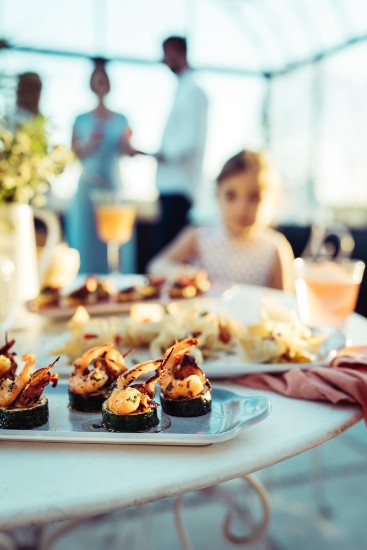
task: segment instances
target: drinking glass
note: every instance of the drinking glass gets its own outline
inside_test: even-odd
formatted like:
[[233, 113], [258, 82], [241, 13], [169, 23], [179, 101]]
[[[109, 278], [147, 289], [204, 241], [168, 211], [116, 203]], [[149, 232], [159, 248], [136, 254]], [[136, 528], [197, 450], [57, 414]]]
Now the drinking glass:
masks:
[[136, 217], [136, 209], [131, 199], [121, 192], [93, 191], [91, 197], [94, 207], [97, 235], [107, 246], [107, 258], [110, 275], [114, 275], [120, 272], [120, 247], [131, 239]]
[[365, 266], [364, 261], [348, 259], [322, 260], [295, 258], [295, 284], [298, 312], [301, 320], [311, 327], [315, 328], [322, 327], [333, 327], [342, 328], [348, 316], [354, 311], [356, 304]]

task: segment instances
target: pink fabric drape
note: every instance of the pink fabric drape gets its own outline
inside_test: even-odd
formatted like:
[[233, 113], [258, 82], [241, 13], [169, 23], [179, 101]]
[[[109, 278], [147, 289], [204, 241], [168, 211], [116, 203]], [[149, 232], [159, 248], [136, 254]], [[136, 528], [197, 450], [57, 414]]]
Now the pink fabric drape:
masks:
[[327, 366], [315, 367], [305, 370], [295, 367], [281, 373], [264, 373], [244, 375], [231, 380], [233, 382], [245, 386], [254, 388], [274, 391], [286, 396], [300, 399], [329, 401], [334, 404], [341, 403], [359, 404], [363, 410], [364, 418], [367, 424], [367, 346], [358, 346], [341, 349]]

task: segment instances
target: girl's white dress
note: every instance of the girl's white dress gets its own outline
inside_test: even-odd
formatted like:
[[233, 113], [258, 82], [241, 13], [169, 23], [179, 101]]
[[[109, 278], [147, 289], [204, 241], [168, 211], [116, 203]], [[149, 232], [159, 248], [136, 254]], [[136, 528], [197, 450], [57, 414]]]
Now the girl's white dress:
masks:
[[235, 239], [228, 234], [223, 226], [201, 226], [196, 228], [196, 234], [198, 250], [198, 259], [200, 267], [206, 270], [211, 281], [218, 283], [235, 283], [250, 284], [262, 286], [269, 286], [280, 247], [288, 244], [284, 236], [280, 233], [269, 228], [263, 229], [240, 239]]

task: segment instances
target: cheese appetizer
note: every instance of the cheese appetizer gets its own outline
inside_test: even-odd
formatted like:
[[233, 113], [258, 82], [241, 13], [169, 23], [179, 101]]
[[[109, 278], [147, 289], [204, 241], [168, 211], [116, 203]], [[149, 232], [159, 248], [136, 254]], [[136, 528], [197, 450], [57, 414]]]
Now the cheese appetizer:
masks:
[[[54, 388], [57, 384], [58, 378], [58, 374], [49, 372], [58, 359], [51, 364], [44, 368], [39, 369], [32, 374], [30, 374], [35, 364], [35, 356], [31, 354], [26, 354], [21, 358], [24, 365], [18, 376], [14, 372], [14, 378], [10, 377], [3, 377], [0, 381], [0, 428], [4, 429], [17, 429], [21, 430], [34, 428], [47, 423], [49, 417], [48, 404], [48, 399], [42, 395], [44, 387], [51, 383]], [[8, 358], [2, 354], [0, 357], [0, 364], [6, 363]]]
[[68, 390], [70, 407], [73, 409], [84, 412], [99, 412], [105, 399], [107, 398], [111, 391], [111, 386], [120, 374], [126, 371], [127, 369], [123, 355], [119, 351], [113, 347], [113, 343], [107, 343], [107, 344], [96, 346], [84, 352], [82, 356], [74, 361], [73, 366], [73, 371], [69, 379], [69, 386]]
[[203, 416], [211, 410], [211, 386], [209, 381], [203, 372], [197, 365], [195, 357], [189, 353], [189, 350], [198, 344], [198, 340], [194, 338], [187, 338], [177, 343], [166, 350], [165, 355], [166, 360], [165, 367], [166, 374], [162, 378], [160, 382], [161, 392], [161, 403], [163, 411], [172, 416], [189, 417]]
[[[157, 413], [158, 404], [154, 400], [156, 384], [165, 373], [164, 364], [164, 360], [151, 360], [137, 365], [118, 377], [114, 388], [109, 397], [104, 403], [102, 407], [102, 412], [103, 424], [109, 431], [120, 432], [134, 432], [145, 431], [159, 424], [159, 419]], [[154, 375], [148, 379], [145, 383], [137, 384], [130, 386], [140, 375], [154, 371]]]

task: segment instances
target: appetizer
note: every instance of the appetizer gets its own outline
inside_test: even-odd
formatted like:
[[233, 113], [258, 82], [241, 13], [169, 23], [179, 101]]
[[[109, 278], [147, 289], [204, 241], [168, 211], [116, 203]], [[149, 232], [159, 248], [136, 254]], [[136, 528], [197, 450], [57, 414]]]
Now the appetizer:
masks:
[[140, 298], [139, 289], [135, 286], [129, 286], [118, 290], [115, 296], [117, 302], [120, 303], [124, 303], [138, 301]]
[[142, 300], [156, 298], [160, 297], [162, 290], [162, 288], [165, 282], [165, 278], [156, 276], [149, 275], [147, 283], [139, 288], [140, 296]]
[[101, 280], [94, 276], [88, 276], [84, 284], [79, 288], [68, 294], [66, 297], [67, 304], [71, 306], [94, 304], [109, 300], [111, 296], [111, 290], [107, 282]]
[[[134, 432], [145, 431], [160, 424], [157, 412], [158, 404], [154, 401], [155, 393], [155, 386], [165, 373], [165, 361], [161, 360], [151, 360], [136, 365], [125, 373], [119, 376], [109, 397], [103, 404], [102, 409], [102, 413], [103, 423], [107, 430], [117, 432]], [[148, 379], [145, 383], [137, 384], [130, 386], [140, 375], [153, 371], [156, 368], [154, 375]]]
[[35, 364], [35, 356], [31, 354], [26, 354], [21, 358], [24, 365], [18, 376], [13, 367], [12, 358], [6, 354], [0, 356], [0, 428], [20, 430], [33, 428], [41, 426], [47, 423], [49, 416], [48, 403], [48, 399], [42, 394], [44, 387], [51, 383], [54, 388], [57, 384], [58, 378], [58, 374], [49, 372], [54, 365], [58, 359], [51, 364], [44, 368], [39, 369], [32, 374], [30, 374]]
[[170, 298], [174, 299], [179, 298], [192, 298], [198, 295], [200, 295], [209, 290], [211, 285], [205, 272], [200, 271], [193, 277], [183, 276], [176, 279], [168, 290], [168, 294]]
[[100, 412], [102, 404], [111, 392], [113, 382], [127, 369], [123, 355], [117, 349], [113, 348], [113, 343], [107, 343], [107, 344], [96, 346], [84, 352], [82, 356], [74, 361], [73, 366], [73, 371], [69, 379], [69, 386], [68, 390], [70, 407], [73, 409], [84, 412]]
[[163, 411], [172, 416], [189, 417], [195, 417], [204, 415], [211, 411], [211, 386], [209, 381], [201, 369], [197, 365], [195, 357], [187, 352], [198, 344], [198, 340], [194, 338], [187, 338], [167, 349], [165, 353], [165, 369], [166, 373], [162, 378], [160, 382], [161, 392], [161, 403]]
[[16, 340], [13, 339], [9, 341], [6, 340], [5, 345], [0, 348], [0, 380], [7, 378], [14, 380], [15, 376], [15, 373], [17, 369], [17, 364], [14, 358], [15, 352], [10, 351]]
[[42, 309], [49, 307], [54, 307], [59, 305], [61, 297], [61, 288], [56, 286], [46, 286], [41, 289], [39, 294], [35, 300], [34, 299], [34, 303], [37, 308]]

